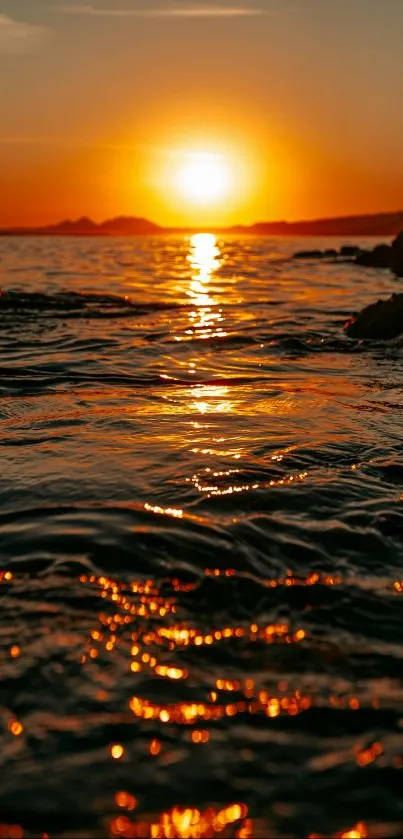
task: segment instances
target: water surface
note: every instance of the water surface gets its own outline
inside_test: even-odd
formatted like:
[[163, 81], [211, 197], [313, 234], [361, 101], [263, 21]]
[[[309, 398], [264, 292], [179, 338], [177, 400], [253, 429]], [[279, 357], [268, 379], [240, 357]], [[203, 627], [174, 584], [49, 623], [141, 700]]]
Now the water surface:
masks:
[[402, 352], [398, 343], [365, 345], [345, 338], [341, 327], [352, 311], [401, 287], [389, 273], [336, 263], [292, 262], [289, 255], [300, 247], [334, 247], [337, 242], [203, 236], [191, 238], [103, 239], [0, 239], [0, 420], [1, 426], [0, 539], [2, 615], [0, 820], [4, 836], [146, 837], [187, 839], [206, 837], [394, 836], [403, 832], [402, 541], [403, 537]]

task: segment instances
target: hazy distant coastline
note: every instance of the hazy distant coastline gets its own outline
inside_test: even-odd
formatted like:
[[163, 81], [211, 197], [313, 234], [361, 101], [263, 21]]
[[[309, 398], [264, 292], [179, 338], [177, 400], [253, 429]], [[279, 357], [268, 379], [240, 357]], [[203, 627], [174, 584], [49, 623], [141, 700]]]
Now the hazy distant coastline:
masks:
[[0, 236], [137, 236], [193, 233], [212, 229], [219, 233], [231, 233], [259, 235], [310, 236], [352, 236], [356, 237], [375, 236], [394, 237], [403, 227], [403, 210], [394, 212], [299, 221], [293, 222], [280, 221], [276, 222], [260, 222], [249, 226], [243, 225], [221, 228], [212, 226], [204, 228], [164, 227], [146, 219], [134, 217], [119, 217], [97, 223], [86, 217], [73, 221], [67, 220], [56, 224], [38, 227], [18, 227], [0, 228]]

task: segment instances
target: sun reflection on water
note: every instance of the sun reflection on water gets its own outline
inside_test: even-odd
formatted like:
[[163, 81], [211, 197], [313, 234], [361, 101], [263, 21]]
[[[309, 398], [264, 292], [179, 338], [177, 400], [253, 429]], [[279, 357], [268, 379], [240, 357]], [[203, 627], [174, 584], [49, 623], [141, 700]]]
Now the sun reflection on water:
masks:
[[190, 240], [190, 249], [187, 258], [191, 268], [191, 278], [189, 287], [186, 293], [195, 307], [189, 313], [189, 327], [186, 331], [186, 335], [196, 337], [200, 339], [207, 339], [213, 337], [221, 337], [226, 334], [221, 325], [224, 321], [223, 310], [217, 299], [212, 296], [209, 286], [215, 274], [221, 266], [220, 252], [215, 234], [200, 233], [192, 236]]
[[[185, 332], [189, 339], [203, 340], [224, 338], [227, 334], [223, 326], [225, 319], [223, 306], [215, 296], [211, 289], [211, 284], [222, 263], [221, 254], [216, 236], [211, 233], [197, 233], [190, 238], [190, 246], [187, 260], [191, 269], [191, 278], [186, 294], [194, 305], [190, 310], [188, 315], [189, 325]], [[191, 401], [189, 405], [191, 411], [202, 414], [213, 413], [231, 413], [233, 409], [233, 404], [228, 398], [230, 391], [229, 387], [220, 385], [208, 385], [199, 384], [190, 389]], [[188, 374], [194, 376], [198, 374], [196, 362], [191, 359], [188, 363]], [[182, 340], [178, 335], [176, 340]]]
[[209, 282], [213, 273], [221, 266], [220, 251], [217, 245], [217, 237], [211, 233], [199, 233], [193, 235], [190, 240], [191, 248], [188, 258], [190, 264], [195, 273], [193, 280], [201, 284]]
[[230, 393], [230, 388], [227, 386], [208, 386], [201, 385], [191, 391], [195, 401], [191, 405], [192, 408], [202, 414], [211, 413], [233, 413], [233, 403], [227, 398]]

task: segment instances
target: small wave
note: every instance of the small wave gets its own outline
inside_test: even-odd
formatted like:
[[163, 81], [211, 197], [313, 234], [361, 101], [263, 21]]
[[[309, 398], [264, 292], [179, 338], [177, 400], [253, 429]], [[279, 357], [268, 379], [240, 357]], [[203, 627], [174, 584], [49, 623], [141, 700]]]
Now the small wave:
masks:
[[118, 317], [145, 314], [163, 310], [167, 310], [180, 308], [180, 303], [155, 302], [136, 303], [126, 296], [103, 294], [87, 294], [72, 291], [50, 294], [35, 292], [27, 292], [7, 291], [0, 293], [0, 315], [9, 314], [27, 317], [36, 316], [40, 313], [51, 317], [76, 318], [82, 317], [90, 318]]

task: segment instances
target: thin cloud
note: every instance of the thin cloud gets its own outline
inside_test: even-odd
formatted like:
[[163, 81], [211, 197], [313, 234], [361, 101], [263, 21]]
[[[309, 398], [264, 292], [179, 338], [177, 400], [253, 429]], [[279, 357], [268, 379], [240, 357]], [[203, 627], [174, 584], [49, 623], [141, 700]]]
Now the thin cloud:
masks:
[[89, 4], [74, 4], [60, 6], [60, 11], [66, 14], [88, 16], [106, 17], [127, 18], [133, 17], [158, 18], [190, 18], [213, 17], [240, 17], [261, 15], [265, 13], [262, 8], [257, 8], [234, 6], [207, 6], [176, 7], [164, 9], [125, 9], [97, 8]]
[[6, 15], [0, 13], [0, 55], [22, 54], [34, 51], [40, 46], [46, 33], [45, 27], [37, 25], [17, 21]]
[[0, 135], [0, 146], [22, 146], [26, 145], [39, 146], [43, 145], [68, 147], [76, 147], [94, 149], [98, 149], [118, 152], [155, 151], [161, 151], [160, 147], [153, 147], [148, 145], [134, 144], [128, 144], [116, 142], [107, 142], [76, 137], [43, 136], [21, 135]]

